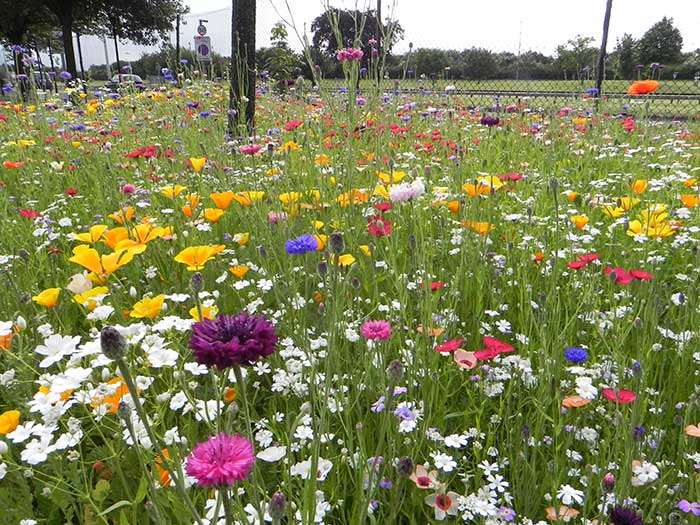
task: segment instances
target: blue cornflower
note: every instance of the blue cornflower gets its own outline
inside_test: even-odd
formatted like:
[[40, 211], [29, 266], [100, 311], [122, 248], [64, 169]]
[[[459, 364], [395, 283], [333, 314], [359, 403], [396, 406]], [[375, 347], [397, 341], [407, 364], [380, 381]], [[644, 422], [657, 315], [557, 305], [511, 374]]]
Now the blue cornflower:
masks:
[[318, 240], [311, 235], [305, 234], [297, 238], [286, 241], [285, 246], [285, 250], [290, 254], [304, 254], [308, 252], [316, 251], [318, 247]]
[[588, 353], [586, 349], [576, 347], [572, 347], [565, 350], [565, 356], [567, 360], [573, 363], [577, 364], [586, 361], [588, 357]]

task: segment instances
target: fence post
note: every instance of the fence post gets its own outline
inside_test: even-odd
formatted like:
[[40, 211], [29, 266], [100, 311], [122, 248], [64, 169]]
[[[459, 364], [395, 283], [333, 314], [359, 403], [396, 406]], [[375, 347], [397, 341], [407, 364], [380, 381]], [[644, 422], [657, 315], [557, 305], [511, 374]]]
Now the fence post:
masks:
[[606, 5], [603, 28], [603, 32], [600, 51], [598, 59], [598, 63], [596, 73], [596, 88], [597, 92], [595, 96], [597, 102], [602, 94], [602, 86], [605, 75], [605, 71], [606, 51], [610, 19], [612, 3], [612, 0], [607, 0]]

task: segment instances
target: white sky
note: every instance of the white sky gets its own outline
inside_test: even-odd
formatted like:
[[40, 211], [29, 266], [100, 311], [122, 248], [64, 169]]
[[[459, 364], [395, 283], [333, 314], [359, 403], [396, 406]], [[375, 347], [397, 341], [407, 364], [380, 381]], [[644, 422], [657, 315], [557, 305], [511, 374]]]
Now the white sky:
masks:
[[[416, 47], [432, 47], [462, 49], [474, 46], [492, 50], [517, 52], [520, 39], [522, 51], [531, 50], [553, 55], [555, 47], [578, 34], [594, 37], [599, 44], [606, 0], [382, 0], [383, 18], [389, 14], [391, 5], [395, 3], [394, 18], [400, 22], [405, 31], [405, 38], [394, 48], [398, 53], [407, 50], [409, 41]], [[627, 32], [638, 38], [664, 16], [673, 18], [684, 39], [684, 52], [700, 48], [700, 0], [613, 0], [608, 49], [614, 48], [616, 38]], [[191, 48], [199, 16], [209, 20], [207, 25], [214, 50], [225, 55], [230, 54], [230, 0], [186, 0], [191, 12], [181, 30], [182, 46]], [[284, 0], [257, 0], [257, 47], [268, 46], [271, 27], [280, 19], [274, 7], [286, 18], [290, 15]], [[287, 0], [300, 33], [305, 26], [311, 39], [310, 27], [312, 20], [324, 11], [322, 0]], [[103, 45], [94, 37], [85, 37], [83, 45], [86, 66], [105, 63]], [[347, 8], [376, 8], [376, 0], [330, 0], [330, 5]], [[144, 52], [154, 49], [124, 43], [120, 50], [123, 60], [135, 60]], [[301, 45], [291, 29], [288, 42], [298, 51]], [[114, 60], [114, 48], [109, 44], [109, 59]]]

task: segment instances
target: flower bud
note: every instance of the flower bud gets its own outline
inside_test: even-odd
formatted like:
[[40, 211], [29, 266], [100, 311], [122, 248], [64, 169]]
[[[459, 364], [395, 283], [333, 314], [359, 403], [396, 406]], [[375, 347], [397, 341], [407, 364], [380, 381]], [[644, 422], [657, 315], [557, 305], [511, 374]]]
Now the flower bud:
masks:
[[190, 284], [189, 285], [191, 293], [196, 296], [203, 290], [203, 278], [200, 272], [195, 272], [192, 276], [190, 280]]
[[124, 337], [120, 334], [118, 330], [111, 326], [107, 326], [102, 329], [100, 337], [101, 347], [103, 354], [109, 358], [114, 360], [122, 358], [125, 355], [128, 345]]
[[331, 253], [335, 254], [339, 254], [343, 252], [345, 247], [343, 237], [341, 232], [335, 232], [331, 234], [329, 241], [329, 246]]
[[398, 383], [403, 377], [404, 373], [404, 368], [402, 363], [398, 360], [393, 360], [389, 365], [386, 370], [387, 376], [390, 382], [394, 384]]
[[287, 501], [285, 496], [282, 492], [276, 491], [272, 496], [268, 505], [268, 511], [270, 515], [273, 520], [281, 520], [285, 515], [287, 505]]
[[605, 492], [612, 492], [615, 486], [616, 480], [615, 476], [609, 472], [604, 475], [602, 482], [602, 486]]
[[414, 467], [413, 461], [408, 457], [403, 457], [398, 460], [396, 467], [396, 471], [399, 477], [408, 478], [413, 473]]
[[122, 401], [121, 401], [118, 406], [117, 411], [117, 415], [122, 419], [130, 422], [131, 408], [126, 402]]

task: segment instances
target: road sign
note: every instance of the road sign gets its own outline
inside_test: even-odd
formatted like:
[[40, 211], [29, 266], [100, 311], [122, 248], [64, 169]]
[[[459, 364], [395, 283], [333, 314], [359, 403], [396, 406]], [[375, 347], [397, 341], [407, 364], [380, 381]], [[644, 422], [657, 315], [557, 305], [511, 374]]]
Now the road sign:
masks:
[[195, 39], [195, 48], [197, 59], [200, 61], [211, 61], [211, 38], [208, 36], [196, 36]]
[[207, 31], [207, 30], [206, 26], [202, 25], [200, 25], [197, 27], [197, 31], [200, 36], [202, 36], [206, 35]]

